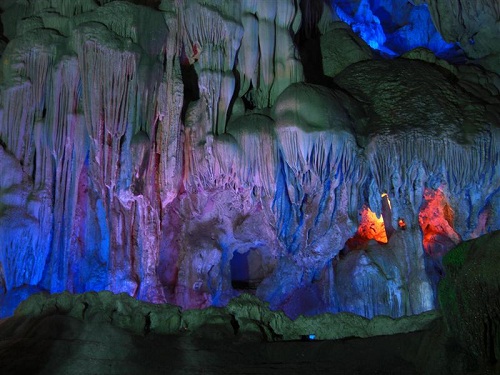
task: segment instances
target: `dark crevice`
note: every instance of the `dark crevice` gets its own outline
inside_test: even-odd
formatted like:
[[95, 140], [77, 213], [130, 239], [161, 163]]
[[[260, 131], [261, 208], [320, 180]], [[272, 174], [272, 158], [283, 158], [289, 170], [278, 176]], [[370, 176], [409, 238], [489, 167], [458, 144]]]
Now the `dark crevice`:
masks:
[[181, 120], [184, 124], [187, 109], [190, 103], [199, 99], [200, 97], [198, 82], [198, 76], [193, 64], [188, 64], [187, 59], [184, 51], [181, 57], [181, 62], [180, 66], [181, 70], [181, 75], [184, 87], [183, 93], [184, 95], [183, 100], [183, 104], [181, 112]]
[[329, 6], [329, 2], [324, 0], [301, 0], [299, 5], [301, 12], [302, 16], [300, 28], [297, 34], [301, 39], [308, 39], [313, 38], [319, 35], [319, 31], [317, 25], [322, 17], [324, 5]]
[[252, 93], [253, 88], [253, 84], [251, 81], [250, 86], [250, 87], [246, 94], [245, 94], [241, 97], [243, 101], [245, 108], [245, 110], [250, 111], [255, 109], [256, 108], [255, 104], [251, 101], [251, 98], [249, 98], [251, 91]]
[[83, 302], [84, 307], [82, 311], [82, 317], [83, 321], [85, 319], [85, 315], [87, 310], [89, 306], [90, 305], [86, 302]]
[[151, 329], [151, 316], [150, 318], [151, 312], [148, 312], [145, 316], [144, 334], [144, 335], [148, 335], [150, 333]]
[[[125, 0], [131, 3], [133, 3], [137, 5], [140, 5], [148, 7], [155, 9], [159, 9], [159, 5], [161, 4], [161, 0]], [[101, 5], [103, 5], [111, 1], [106, 1], [100, 0], [97, 2]]]
[[324, 82], [324, 72], [322, 62], [322, 57], [320, 43], [320, 39], [321, 35], [317, 25], [321, 17], [323, 6], [323, 0], [302, 0], [300, 3], [300, 8], [302, 15], [302, 21], [299, 29], [297, 33], [294, 37], [294, 43], [297, 47], [303, 67], [303, 71], [307, 82], [317, 84]]
[[235, 87], [232, 98], [231, 99], [228, 108], [226, 117], [225, 130], [231, 118], [233, 110], [234, 105], [236, 101], [239, 97], [238, 95], [240, 90], [241, 84], [241, 79], [240, 74], [236, 67], [238, 63], [236, 63], [232, 71], [235, 78]]
[[246, 292], [251, 294], [255, 292], [260, 284], [261, 280], [232, 280], [231, 282], [233, 289]]
[[269, 332], [270, 337], [269, 337], [271, 341], [282, 341], [283, 339], [283, 335], [281, 334], [276, 333], [273, 329], [270, 324], [266, 324], [267, 331]]
[[233, 329], [233, 330], [235, 337], [238, 333], [240, 328], [240, 326], [236, 318], [235, 319], [235, 315], [231, 314], [231, 320], [230, 322]]
[[251, 250], [244, 253], [234, 252], [232, 259], [230, 260], [231, 278], [231, 285], [234, 290], [251, 294], [254, 294], [262, 281], [262, 275], [254, 274], [251, 268], [252, 261], [249, 256], [253, 250]]
[[[3, 9], [0, 9], [0, 41], [5, 42], [3, 43], [7, 44], [9, 43], [9, 39], [4, 35], [4, 27], [2, 22], [1, 21], [1, 17], [4, 11]], [[0, 57], [2, 53], [2, 52], [0, 49]]]

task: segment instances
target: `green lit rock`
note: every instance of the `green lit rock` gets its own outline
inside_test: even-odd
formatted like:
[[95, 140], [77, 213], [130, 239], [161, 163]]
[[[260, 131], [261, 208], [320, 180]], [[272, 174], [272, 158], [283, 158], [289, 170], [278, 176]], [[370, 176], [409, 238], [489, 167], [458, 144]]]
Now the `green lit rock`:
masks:
[[153, 304], [139, 301], [124, 293], [118, 294], [104, 291], [99, 293], [93, 292], [75, 295], [66, 292], [58, 294], [36, 294], [21, 303], [15, 313], [16, 319], [58, 316], [76, 319], [87, 324], [110, 325], [137, 335], [179, 335], [214, 340], [234, 339], [244, 341], [264, 341], [268, 342], [297, 340], [312, 334], [319, 340], [331, 340], [349, 337], [368, 337], [413, 332], [426, 329], [441, 317], [439, 312], [433, 311], [422, 314], [394, 319], [387, 316], [378, 316], [370, 320], [361, 316], [349, 313], [327, 314], [312, 316], [300, 316], [293, 321], [281, 311], [273, 311], [269, 309], [269, 304], [261, 301], [255, 296], [244, 294], [230, 301], [226, 307], [213, 307], [180, 311], [179, 307], [167, 304]]
[[333, 77], [349, 66], [360, 61], [369, 60], [373, 58], [373, 53], [369, 46], [345, 24], [341, 22], [335, 22], [321, 37], [322, 62], [325, 75]]
[[475, 356], [494, 362], [500, 360], [500, 271], [500, 231], [496, 231], [474, 240], [464, 242], [452, 250], [442, 259], [446, 272], [446, 277], [439, 283], [439, 300], [445, 321], [450, 332], [459, 339], [462, 345], [470, 350]]
[[181, 329], [187, 333], [196, 337], [201, 337], [213, 339], [221, 339], [234, 337], [235, 331], [233, 327], [234, 322], [232, 316], [226, 312], [223, 308], [210, 307], [202, 310], [187, 310], [182, 312], [182, 325]]

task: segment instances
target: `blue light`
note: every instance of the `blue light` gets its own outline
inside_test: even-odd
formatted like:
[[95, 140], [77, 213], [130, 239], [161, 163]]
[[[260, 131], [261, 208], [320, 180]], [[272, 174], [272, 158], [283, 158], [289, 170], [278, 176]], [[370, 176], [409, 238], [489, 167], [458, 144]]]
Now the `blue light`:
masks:
[[428, 48], [438, 56], [451, 55], [455, 50], [457, 44], [445, 42], [434, 26], [427, 4], [413, 5], [405, 0], [361, 0], [357, 9], [353, 9], [354, 4], [350, 1], [342, 0], [332, 0], [332, 4], [340, 20], [351, 26], [352, 30], [356, 33], [372, 48], [389, 55], [400, 55], [419, 47]]
[[351, 25], [354, 32], [355, 32], [373, 49], [378, 49], [384, 45], [386, 38], [382, 28], [378, 23], [374, 22], [369, 24], [361, 23], [355, 23]]

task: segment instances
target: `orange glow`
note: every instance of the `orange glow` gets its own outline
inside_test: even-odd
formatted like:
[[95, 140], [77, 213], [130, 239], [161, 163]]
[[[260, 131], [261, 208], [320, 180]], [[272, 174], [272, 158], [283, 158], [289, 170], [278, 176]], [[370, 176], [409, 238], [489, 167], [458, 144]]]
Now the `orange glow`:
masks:
[[384, 243], [388, 243], [384, 222], [382, 217], [377, 217], [377, 215], [366, 206], [362, 210], [361, 215], [361, 219], [358, 231], [360, 235], [368, 240], [373, 239], [379, 242]]
[[405, 219], [399, 218], [398, 221], [398, 225], [401, 229], [405, 230], [406, 228], [406, 224], [404, 220]]
[[358, 230], [354, 237], [347, 241], [347, 246], [352, 250], [362, 248], [365, 243], [372, 239], [384, 244], [388, 242], [384, 222], [382, 217], [377, 217], [377, 215], [366, 206], [363, 207], [360, 213], [360, 220]]
[[424, 193], [424, 199], [425, 201], [419, 214], [419, 222], [423, 235], [423, 242], [424, 248], [427, 254], [440, 256], [445, 254], [447, 251], [460, 242], [460, 237], [453, 228], [454, 217], [454, 213], [452, 209], [449, 205], [444, 194], [441, 189], [435, 190], [427, 188]]

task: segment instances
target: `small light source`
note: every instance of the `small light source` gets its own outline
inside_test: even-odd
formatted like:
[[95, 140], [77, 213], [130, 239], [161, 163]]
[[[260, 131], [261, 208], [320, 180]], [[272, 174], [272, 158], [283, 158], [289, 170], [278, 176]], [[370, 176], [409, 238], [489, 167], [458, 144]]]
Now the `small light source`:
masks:
[[316, 335], [314, 334], [309, 334], [308, 337], [309, 340], [315, 340], [316, 339]]
[[398, 221], [398, 226], [403, 230], [407, 229], [406, 228], [406, 224], [403, 218], [399, 218]]
[[387, 204], [388, 202], [389, 209], [392, 209], [391, 203], [387, 193], [382, 193], [381, 196], [382, 199], [386, 198], [387, 200]]

